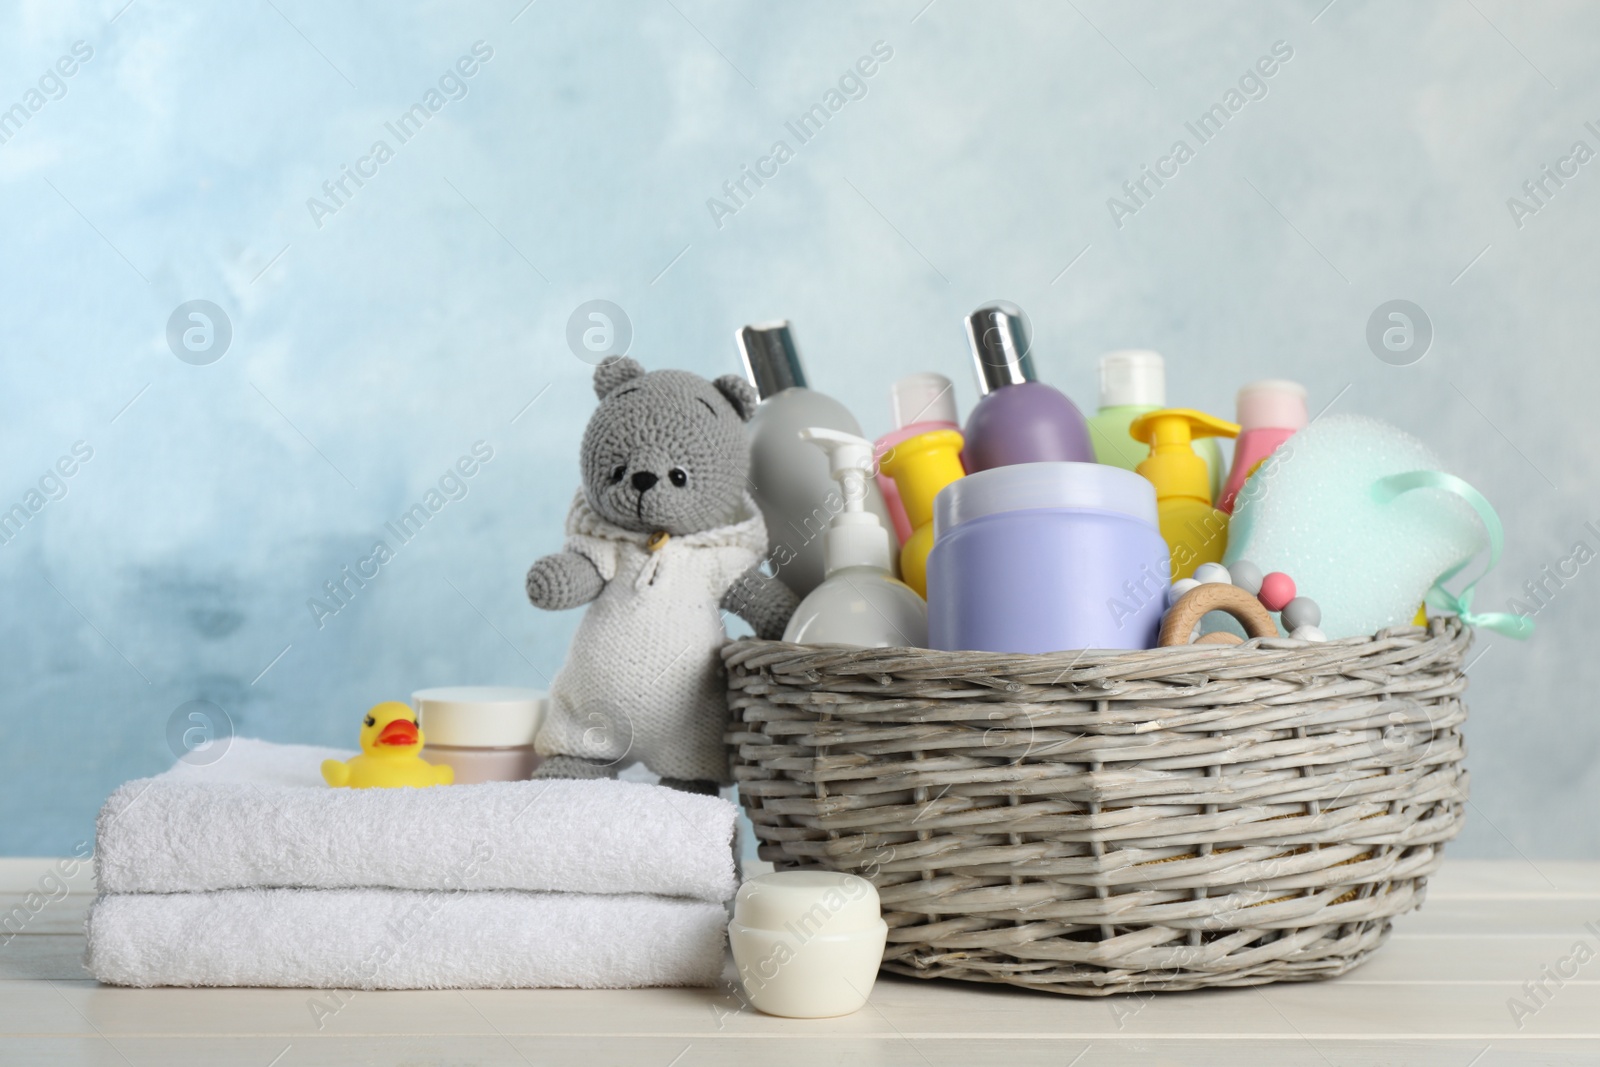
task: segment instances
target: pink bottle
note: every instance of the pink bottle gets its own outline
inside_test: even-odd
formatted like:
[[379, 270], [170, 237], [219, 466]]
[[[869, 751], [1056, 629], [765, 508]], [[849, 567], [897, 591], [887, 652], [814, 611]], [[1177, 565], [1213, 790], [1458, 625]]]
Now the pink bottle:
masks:
[[1250, 474], [1290, 436], [1307, 425], [1307, 391], [1302, 384], [1285, 380], [1263, 380], [1246, 385], [1238, 391], [1236, 403], [1237, 420], [1242, 428], [1235, 444], [1233, 462], [1218, 508], [1231, 515], [1238, 495]]
[[[892, 391], [892, 403], [896, 429], [880, 437], [874, 444], [875, 459], [881, 463], [882, 458], [897, 445], [921, 434], [938, 430], [960, 430], [952, 382], [941, 374], [926, 372], [906, 376], [895, 382]], [[883, 493], [899, 544], [903, 545], [913, 533], [895, 482], [879, 470], [875, 478]]]

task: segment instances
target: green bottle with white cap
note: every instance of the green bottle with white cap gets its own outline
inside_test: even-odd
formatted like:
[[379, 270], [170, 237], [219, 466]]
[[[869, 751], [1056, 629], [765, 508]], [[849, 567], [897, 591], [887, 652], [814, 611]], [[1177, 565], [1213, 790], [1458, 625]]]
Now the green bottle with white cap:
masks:
[[[1100, 358], [1100, 407], [1087, 421], [1096, 462], [1132, 471], [1150, 454], [1150, 447], [1132, 438], [1128, 428], [1138, 416], [1166, 407], [1166, 383], [1163, 357], [1157, 351], [1125, 348], [1107, 353]], [[1213, 500], [1219, 499], [1227, 473], [1220, 448], [1213, 437], [1193, 441], [1193, 449], [1207, 465]]]

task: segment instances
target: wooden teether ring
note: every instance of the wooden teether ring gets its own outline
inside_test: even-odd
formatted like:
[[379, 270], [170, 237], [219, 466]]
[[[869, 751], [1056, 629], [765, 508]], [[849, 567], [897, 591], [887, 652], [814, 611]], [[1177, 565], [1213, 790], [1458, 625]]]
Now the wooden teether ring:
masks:
[[[1203, 616], [1212, 611], [1223, 611], [1235, 618], [1251, 637], [1278, 637], [1279, 632], [1270, 614], [1257, 598], [1240, 587], [1220, 582], [1209, 582], [1192, 589], [1181, 597], [1168, 613], [1160, 632], [1159, 645], [1163, 647], [1187, 645], [1195, 627]], [[1218, 638], [1218, 634], [1210, 634], [1207, 638]], [[1224, 643], [1218, 639], [1205, 643]]]

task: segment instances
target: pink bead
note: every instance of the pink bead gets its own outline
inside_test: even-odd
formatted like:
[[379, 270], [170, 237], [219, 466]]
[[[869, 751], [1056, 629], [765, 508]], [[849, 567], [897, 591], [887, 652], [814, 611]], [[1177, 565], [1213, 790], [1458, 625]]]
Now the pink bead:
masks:
[[1270, 611], [1281, 611], [1296, 595], [1296, 585], [1289, 576], [1281, 572], [1271, 572], [1263, 577], [1258, 597], [1262, 604]]

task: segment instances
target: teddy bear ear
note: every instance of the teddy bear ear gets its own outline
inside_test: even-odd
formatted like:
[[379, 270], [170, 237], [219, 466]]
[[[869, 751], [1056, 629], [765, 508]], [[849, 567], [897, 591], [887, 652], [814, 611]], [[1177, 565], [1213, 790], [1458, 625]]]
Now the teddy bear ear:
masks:
[[759, 397], [754, 387], [743, 377], [732, 374], [717, 377], [712, 383], [730, 403], [743, 421], [749, 421], [759, 403]]
[[597, 397], [603, 399], [617, 387], [630, 380], [642, 376], [646, 373], [644, 367], [634, 359], [623, 356], [614, 356], [598, 365], [594, 373], [593, 382]]

